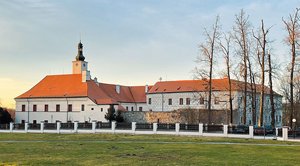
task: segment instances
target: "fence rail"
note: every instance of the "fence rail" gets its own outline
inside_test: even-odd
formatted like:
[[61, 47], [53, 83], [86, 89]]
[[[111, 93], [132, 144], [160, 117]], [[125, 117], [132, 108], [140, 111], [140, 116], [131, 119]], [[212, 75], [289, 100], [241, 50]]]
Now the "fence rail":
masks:
[[[45, 123], [39, 124], [29, 123], [13, 124], [15, 123], [5, 124], [0, 124], [0, 132], [34, 132], [38, 131], [43, 132], [47, 132], [49, 130], [53, 130], [57, 133], [69, 133], [84, 132], [95, 133], [99, 132], [120, 133], [128, 133], [132, 134], [132, 132], [139, 134], [167, 134], [184, 135], [217, 136], [229, 137], [252, 138], [256, 137], [261, 139], [266, 138], [273, 139], [278, 137], [282, 140], [298, 139], [300, 141], [300, 129], [293, 130], [289, 130], [285, 127], [282, 129], [271, 130], [266, 128], [260, 128], [251, 126], [233, 125], [217, 125], [195, 124], [184, 124], [152, 123], [154, 124], [146, 123], [118, 123], [114, 122], [110, 123], [106, 122], [80, 123], [76, 122], [72, 123], [62, 123], [58, 122], [56, 123]], [[77, 130], [82, 129], [87, 131]], [[53, 131], [49, 131], [49, 132], [53, 133]]]
[[153, 130], [153, 124], [147, 123], [137, 123], [136, 126], [136, 130]]

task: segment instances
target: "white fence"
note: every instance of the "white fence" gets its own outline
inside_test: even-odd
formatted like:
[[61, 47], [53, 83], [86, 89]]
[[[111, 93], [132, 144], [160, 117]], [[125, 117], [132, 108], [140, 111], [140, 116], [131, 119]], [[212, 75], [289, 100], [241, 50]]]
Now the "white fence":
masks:
[[232, 133], [231, 128], [227, 125], [219, 126], [219, 131], [215, 132], [208, 132], [208, 126], [201, 123], [188, 130], [188, 125], [180, 124], [178, 123], [170, 125], [164, 126], [161, 124], [156, 123], [150, 124], [144, 124], [144, 127], [139, 126], [142, 124], [137, 124], [135, 121], [130, 124], [125, 124], [113, 122], [109, 123], [94, 122], [90, 123], [80, 123], [76, 122], [72, 123], [63, 123], [59, 122], [50, 124], [41, 122], [43, 123], [37, 124], [27, 124], [29, 123], [21, 124], [17, 124], [11, 123], [4, 128], [2, 126], [0, 129], [0, 133], [107, 133], [140, 134], [152, 134], [175, 135], [202, 136], [213, 137], [225, 137], [238, 138], [261, 139], [273, 139], [286, 141], [291, 139], [288, 138], [288, 128], [283, 126], [282, 130], [282, 134], [278, 134], [278, 129], [276, 129], [276, 134], [271, 136], [258, 136], [254, 135], [254, 130], [253, 126], [249, 126], [248, 132], [243, 134]]

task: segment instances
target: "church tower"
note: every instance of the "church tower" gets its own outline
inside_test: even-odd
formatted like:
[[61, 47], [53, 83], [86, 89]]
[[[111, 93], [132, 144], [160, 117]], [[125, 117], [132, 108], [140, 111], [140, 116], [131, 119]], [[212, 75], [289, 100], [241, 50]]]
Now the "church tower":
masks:
[[86, 80], [90, 80], [91, 79], [90, 72], [88, 69], [88, 62], [85, 61], [85, 57], [83, 55], [83, 45], [80, 40], [78, 47], [78, 52], [76, 58], [75, 56], [75, 61], [71, 62], [73, 63], [73, 74], [82, 74], [82, 82], [86, 82]]

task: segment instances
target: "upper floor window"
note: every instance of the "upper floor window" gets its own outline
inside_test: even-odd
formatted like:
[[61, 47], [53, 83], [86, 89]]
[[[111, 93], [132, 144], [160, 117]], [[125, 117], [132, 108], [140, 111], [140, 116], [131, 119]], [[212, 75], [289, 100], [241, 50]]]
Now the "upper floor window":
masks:
[[168, 99], [168, 105], [172, 105], [172, 99]]
[[215, 101], [214, 102], [215, 104], [219, 104], [220, 100], [219, 102], [219, 97], [215, 97]]
[[200, 97], [199, 101], [200, 99], [199, 103], [203, 105], [204, 103], [204, 97]]
[[44, 105], [44, 111], [47, 112], [48, 112], [48, 105], [46, 105], [48, 104]]
[[148, 104], [151, 104], [152, 102], [151, 98], [148, 98]]
[[37, 105], [33, 105], [33, 112], [36, 112], [37, 110]]
[[81, 111], [85, 111], [85, 105], [83, 103], [81, 106]]
[[142, 111], [143, 109], [143, 107], [139, 107], [139, 111]]
[[190, 98], [186, 98], [186, 105], [190, 105]]
[[180, 98], [179, 101], [179, 105], [183, 105], [183, 98]]
[[60, 105], [58, 103], [56, 106], [56, 112], [60, 112]]
[[68, 110], [66, 111], [71, 112], [72, 112], [72, 104], [68, 104]]
[[26, 110], [25, 105], [22, 105], [22, 112], [25, 112]]

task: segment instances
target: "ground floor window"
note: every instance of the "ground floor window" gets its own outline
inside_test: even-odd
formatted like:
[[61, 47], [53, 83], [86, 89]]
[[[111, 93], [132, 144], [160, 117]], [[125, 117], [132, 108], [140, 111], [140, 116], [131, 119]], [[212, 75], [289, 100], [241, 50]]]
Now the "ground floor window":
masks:
[[142, 111], [144, 109], [141, 107], [139, 107], [139, 111]]
[[131, 107], [131, 111], [134, 111], [134, 109], [135, 108]]
[[24, 124], [25, 122], [25, 120], [21, 120], [21, 123]]

